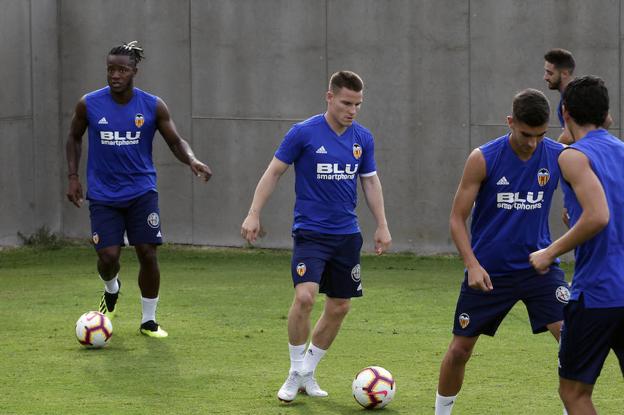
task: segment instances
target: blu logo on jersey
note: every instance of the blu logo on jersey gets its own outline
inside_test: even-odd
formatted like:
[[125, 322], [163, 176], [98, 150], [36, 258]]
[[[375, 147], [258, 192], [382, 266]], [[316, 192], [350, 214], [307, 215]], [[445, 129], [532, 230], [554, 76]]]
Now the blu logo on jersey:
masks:
[[106, 145], [133, 145], [139, 143], [140, 135], [139, 131], [134, 132], [128, 131], [123, 135], [118, 131], [100, 131], [101, 144]]
[[533, 192], [527, 192], [525, 198], [521, 197], [521, 192], [503, 192], [497, 193], [497, 207], [500, 208], [509, 210], [513, 209], [520, 210], [528, 210], [541, 209], [544, 198], [544, 191], [539, 191], [536, 196]]
[[338, 163], [317, 163], [316, 167], [317, 179], [322, 180], [345, 180], [354, 179], [356, 174], [358, 170], [359, 164], [346, 164], [343, 169]]

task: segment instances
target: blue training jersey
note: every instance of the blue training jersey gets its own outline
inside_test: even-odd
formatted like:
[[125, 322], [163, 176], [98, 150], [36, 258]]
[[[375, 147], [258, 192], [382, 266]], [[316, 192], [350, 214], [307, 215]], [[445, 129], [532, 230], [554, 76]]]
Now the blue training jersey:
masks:
[[[610, 214], [609, 223], [604, 229], [592, 238], [577, 247], [575, 251], [575, 268], [571, 291], [571, 300], [578, 300], [583, 293], [586, 308], [595, 308], [624, 307], [624, 193], [622, 189], [624, 174], [624, 143], [603, 129], [590, 131], [585, 137], [568, 147], [565, 151], [577, 150], [582, 152], [589, 160], [592, 169], [600, 181], [605, 192]], [[562, 179], [565, 201], [570, 217], [570, 226], [575, 225], [582, 213], [582, 209], [573, 191], [567, 182]]]
[[152, 159], [152, 145], [156, 127], [156, 113], [157, 97], [134, 87], [132, 99], [125, 105], [116, 103], [111, 96], [109, 86], [86, 95], [89, 146], [87, 168], [88, 199], [113, 202], [130, 200], [150, 191], [156, 191], [156, 172]]
[[294, 163], [296, 176], [295, 183], [296, 200], [294, 208], [294, 217], [293, 230], [304, 229], [330, 234], [350, 234], [360, 232], [355, 210], [357, 202], [357, 176], [371, 176], [376, 174], [376, 165], [374, 157], [374, 140], [372, 134], [366, 128], [355, 122], [339, 137], [330, 127], [322, 113], [294, 125], [286, 135], [274, 156], [284, 163], [290, 164]]
[[542, 140], [529, 160], [523, 162], [513, 150], [509, 142], [509, 135], [505, 135], [487, 143], [479, 148], [486, 162], [486, 178], [482, 183], [476, 199], [472, 215], [471, 233], [472, 237], [472, 248], [479, 262], [491, 276], [508, 275], [513, 272], [531, 269], [529, 258], [530, 253], [548, 246], [551, 242], [548, 220], [553, 193], [557, 187], [560, 175], [557, 159], [563, 146], [548, 138]]
[[563, 102], [561, 98], [557, 108], [557, 114], [560, 124], [561, 128], [564, 128], [565, 124], [565, 122], [563, 116]]

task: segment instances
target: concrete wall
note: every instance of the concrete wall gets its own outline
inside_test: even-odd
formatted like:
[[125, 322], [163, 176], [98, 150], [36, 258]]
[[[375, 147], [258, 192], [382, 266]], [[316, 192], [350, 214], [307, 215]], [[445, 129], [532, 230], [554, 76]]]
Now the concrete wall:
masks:
[[[207, 184], [200, 183], [174, 157], [158, 135], [155, 148], [164, 235], [169, 242], [218, 245], [243, 245], [238, 233], [257, 182], [290, 124], [325, 110], [324, 93], [329, 74], [342, 68], [359, 72], [366, 82], [365, 101], [359, 120], [376, 135], [376, 152], [395, 249], [426, 253], [454, 251], [447, 226], [450, 205], [469, 150], [506, 132], [505, 122], [514, 92], [527, 87], [543, 89], [543, 51], [558, 45], [574, 51], [580, 74], [593, 73], [604, 77], [612, 94], [613, 133], [620, 134], [621, 106], [621, 0], [582, 1], [450, 0], [194, 0], [96, 1], [70, 0], [0, 0], [0, 49], [4, 62], [0, 67], [0, 140], [3, 150], [0, 155], [0, 245], [18, 243], [17, 232], [30, 233], [44, 225], [71, 237], [89, 237], [88, 208], [77, 209], [65, 201], [66, 176], [63, 145], [75, 104], [84, 93], [105, 85], [105, 56], [110, 47], [124, 41], [139, 39], [148, 58], [140, 64], [136, 85], [165, 99], [181, 133], [191, 144], [199, 158], [211, 166], [215, 177]], [[290, 247], [294, 176], [289, 168], [261, 217], [268, 234], [258, 245], [268, 247]], [[359, 210], [368, 250], [375, 226], [363, 200]], [[552, 212], [554, 234], [560, 234], [558, 201]], [[559, 100], [557, 92], [547, 92], [554, 110]], [[551, 136], [558, 136], [557, 121], [553, 112]]]

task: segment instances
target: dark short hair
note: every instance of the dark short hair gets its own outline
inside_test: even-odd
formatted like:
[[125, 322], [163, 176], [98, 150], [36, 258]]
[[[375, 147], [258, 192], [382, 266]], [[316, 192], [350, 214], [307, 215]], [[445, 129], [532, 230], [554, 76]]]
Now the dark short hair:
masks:
[[556, 69], [560, 70], [565, 69], [569, 70], [570, 74], [572, 74], [575, 68], [575, 61], [573, 57], [571, 52], [565, 49], [559, 48], [555, 48], [548, 51], [544, 56], [544, 60], [554, 65]]
[[512, 107], [512, 115], [514, 119], [527, 125], [533, 127], [538, 127], [548, 123], [550, 115], [550, 108], [549, 103], [545, 95], [539, 90], [529, 88], [519, 92], [514, 97]]
[[138, 43], [138, 41], [132, 41], [127, 43], [122, 43], [122, 45], [116, 46], [109, 51], [108, 55], [125, 55], [130, 57], [130, 59], [135, 66], [144, 58], [144, 52], [142, 47]]
[[562, 96], [562, 101], [565, 108], [574, 121], [581, 126], [589, 124], [600, 126], [604, 123], [609, 111], [609, 98], [608, 91], [603, 80], [596, 76], [588, 75], [576, 79], [568, 84]]
[[335, 93], [342, 88], [346, 88], [355, 92], [359, 92], [362, 91], [364, 85], [362, 80], [360, 76], [355, 73], [351, 71], [339, 71], [331, 75], [329, 83], [329, 90]]

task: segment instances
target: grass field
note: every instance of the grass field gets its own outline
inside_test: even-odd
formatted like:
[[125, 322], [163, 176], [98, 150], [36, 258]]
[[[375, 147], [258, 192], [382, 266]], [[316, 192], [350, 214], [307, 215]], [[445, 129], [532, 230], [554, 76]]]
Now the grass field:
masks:
[[[372, 364], [384, 366], [394, 374], [397, 384], [396, 398], [382, 414], [432, 414], [440, 361], [450, 339], [454, 307], [462, 274], [462, 264], [455, 258], [421, 258], [410, 255], [364, 256], [361, 264], [365, 296], [355, 301], [341, 332], [316, 372], [320, 383], [331, 395], [322, 400], [301, 396], [291, 405], [280, 405], [275, 396], [289, 368], [286, 331], [286, 316], [292, 295], [289, 273], [289, 251], [180, 248], [168, 246], [160, 250], [162, 281], [158, 318], [171, 337], [163, 340], [145, 338], [139, 334], [140, 304], [136, 282], [137, 264], [132, 250], [124, 250], [121, 277], [124, 283], [110, 346], [101, 350], [82, 349], [74, 337], [74, 322], [84, 312], [97, 307], [102, 286], [95, 275], [95, 254], [90, 247], [71, 247], [58, 250], [18, 249], [0, 251], [0, 414], [290, 414], [362, 414], [350, 393], [351, 379], [360, 368]], [[532, 336], [523, 304], [513, 309], [494, 338], [481, 338], [466, 372], [466, 381], [453, 412], [459, 414], [561, 414], [561, 405], [557, 396], [556, 345], [550, 334]], [[599, 412], [607, 414], [623, 413], [623, 381], [615, 358], [611, 353], [593, 394]]]

